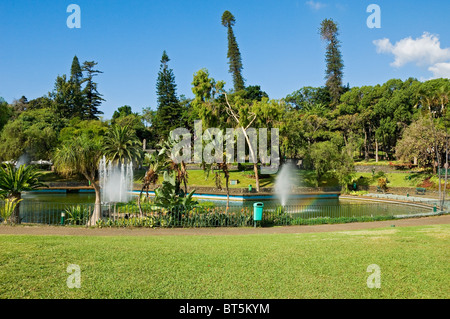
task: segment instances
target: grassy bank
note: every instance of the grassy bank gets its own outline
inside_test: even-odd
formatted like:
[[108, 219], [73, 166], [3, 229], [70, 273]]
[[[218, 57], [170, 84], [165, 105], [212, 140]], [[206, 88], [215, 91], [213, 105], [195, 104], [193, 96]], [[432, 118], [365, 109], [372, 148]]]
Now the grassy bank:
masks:
[[[216, 236], [113, 237], [27, 236], [6, 235], [0, 236], [0, 298], [446, 298], [450, 297], [449, 261], [450, 225], [378, 229], [374, 230], [324, 233]], [[78, 264], [81, 270], [81, 289], [69, 289], [65, 283], [69, 275], [66, 271], [68, 264]], [[381, 289], [369, 289], [366, 284], [368, 276], [367, 267], [372, 264], [378, 264], [381, 270]]]

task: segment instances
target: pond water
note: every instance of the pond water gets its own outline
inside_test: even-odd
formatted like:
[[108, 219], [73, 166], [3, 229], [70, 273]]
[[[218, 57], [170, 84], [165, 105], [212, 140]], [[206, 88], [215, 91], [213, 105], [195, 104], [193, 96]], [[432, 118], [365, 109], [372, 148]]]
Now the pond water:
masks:
[[[432, 209], [425, 207], [392, 203], [368, 201], [339, 198], [304, 198], [302, 199], [290, 200], [286, 202], [285, 212], [309, 218], [316, 216], [328, 216], [332, 217], [347, 216], [364, 216], [387, 215], [405, 215], [423, 213], [428, 213]], [[75, 193], [39, 191], [37, 192], [28, 192], [23, 194], [23, 201], [21, 205], [21, 212], [26, 215], [39, 213], [44, 214], [60, 214], [66, 207], [78, 204], [93, 204], [95, 201], [95, 193], [90, 191]], [[230, 208], [234, 210], [246, 207], [251, 208], [256, 201], [230, 201]], [[275, 212], [280, 205], [279, 201], [275, 200], [264, 200], [264, 212]], [[197, 200], [204, 205], [226, 206], [226, 200], [202, 200]]]

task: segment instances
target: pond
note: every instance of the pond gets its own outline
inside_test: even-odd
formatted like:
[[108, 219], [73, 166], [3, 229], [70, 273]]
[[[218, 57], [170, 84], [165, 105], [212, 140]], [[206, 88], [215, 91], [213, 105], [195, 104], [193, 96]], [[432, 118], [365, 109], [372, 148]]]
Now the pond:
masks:
[[[421, 205], [409, 205], [390, 202], [372, 201], [339, 198], [305, 198], [292, 200], [288, 201], [286, 206], [283, 208], [283, 212], [293, 218], [302, 218], [306, 219], [323, 217], [336, 218], [334, 217], [388, 216], [409, 215], [414, 214], [429, 213], [431, 208]], [[23, 194], [23, 201], [21, 204], [21, 209], [22, 222], [36, 223], [59, 224], [61, 213], [69, 207], [80, 205], [90, 211], [92, 211], [95, 200], [95, 192], [89, 191], [74, 193], [42, 191], [36, 192], [28, 192]], [[256, 201], [231, 201], [228, 213], [239, 212], [244, 209], [251, 212], [253, 204]], [[280, 205], [278, 200], [264, 200], [264, 214], [269, 215], [277, 214], [280, 210]], [[211, 208], [215, 206], [220, 207], [226, 207], [226, 200], [206, 200], [198, 199], [202, 207]], [[106, 204], [102, 206], [102, 210], [112, 210], [111, 205]], [[133, 204], [134, 208], [129, 209], [136, 212], [136, 206]]]

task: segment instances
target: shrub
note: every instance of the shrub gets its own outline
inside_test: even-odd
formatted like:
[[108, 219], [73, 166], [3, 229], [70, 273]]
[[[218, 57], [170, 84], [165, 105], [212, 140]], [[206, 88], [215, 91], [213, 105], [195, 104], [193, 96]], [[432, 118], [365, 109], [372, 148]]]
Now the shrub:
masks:
[[6, 199], [4, 202], [3, 208], [2, 206], [0, 209], [0, 216], [3, 220], [4, 223], [7, 223], [9, 218], [14, 211], [17, 205], [23, 199], [18, 199], [14, 198], [12, 199]]
[[81, 225], [85, 223], [86, 223], [89, 218], [89, 211], [87, 207], [85, 206], [79, 205], [75, 205], [77, 206], [72, 206], [65, 209], [66, 220], [66, 224], [67, 223], [71, 225]]
[[382, 178], [378, 178], [378, 186], [384, 191], [382, 192], [386, 192], [388, 188], [387, 185], [387, 178], [386, 178], [380, 177]]

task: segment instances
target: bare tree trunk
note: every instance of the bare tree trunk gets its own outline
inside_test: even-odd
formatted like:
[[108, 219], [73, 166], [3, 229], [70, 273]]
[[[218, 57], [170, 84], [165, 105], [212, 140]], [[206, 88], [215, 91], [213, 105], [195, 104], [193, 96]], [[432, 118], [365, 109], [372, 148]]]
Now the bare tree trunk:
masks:
[[254, 168], [256, 189], [258, 193], [260, 191], [259, 178], [258, 168], [257, 163], [254, 163]]
[[378, 142], [376, 138], [375, 143], [376, 148], [375, 151], [376, 161], [378, 164], [379, 159], [378, 154]]
[[138, 203], [140, 218], [144, 217], [143, 216], [142, 206], [141, 203], [141, 199], [145, 186], [145, 184], [142, 188], [140, 193], [138, 197]]
[[439, 176], [439, 201], [442, 201], [441, 184], [440, 159], [438, 150], [438, 146], [437, 135], [433, 116], [432, 115], [431, 105], [429, 105], [430, 112], [430, 116], [431, 125], [433, 133], [434, 140], [434, 144], [436, 159], [435, 165], [433, 165], [433, 174], [436, 174], [436, 168]]
[[364, 136], [365, 134], [364, 141], [364, 147], [365, 157], [365, 161], [368, 161], [369, 160], [368, 145], [368, 140], [367, 131], [365, 127], [364, 130]]
[[229, 206], [229, 178], [228, 174], [225, 174], [226, 182], [227, 199], [226, 211], [228, 212]]
[[94, 188], [96, 196], [94, 210], [92, 215], [89, 220], [88, 225], [89, 226], [95, 226], [97, 222], [101, 217], [101, 192], [99, 184], [93, 180], [90, 180]]
[[441, 203], [441, 212], [442, 210], [442, 188], [441, 175], [441, 171], [440, 164], [438, 161], [438, 170], [437, 168], [439, 179], [438, 178], [439, 182], [439, 200]]
[[255, 176], [255, 184], [257, 192], [261, 191], [260, 190], [259, 183], [259, 177], [257, 164], [257, 160], [251, 143], [244, 127], [241, 127], [243, 133], [248, 145], [251, 158], [252, 158]]
[[19, 200], [21, 200], [21, 193], [14, 193], [8, 198], [11, 200], [15, 200], [17, 203], [14, 210], [9, 218], [9, 222], [13, 224], [19, 224], [21, 223], [20, 212], [20, 204]]
[[248, 145], [251, 157], [254, 163], [255, 183], [257, 192], [261, 191], [260, 190], [259, 183], [259, 177], [257, 165], [257, 160], [251, 143], [246, 132], [246, 130], [253, 122], [256, 118], [256, 114], [252, 114], [254, 115], [254, 117], [247, 126], [245, 129], [241, 123], [240, 119], [234, 112], [231, 106], [228, 101], [228, 98], [226, 93], [224, 93], [225, 99], [228, 106], [228, 108], [227, 113], [233, 117], [237, 123], [241, 128]]
[[443, 194], [441, 205], [441, 211], [443, 211], [445, 203], [445, 198], [447, 189], [448, 177], [448, 166], [449, 168], [448, 158], [449, 154], [448, 153], [448, 136], [446, 136], [446, 153], [445, 166], [444, 164], [445, 170], [445, 178]]

